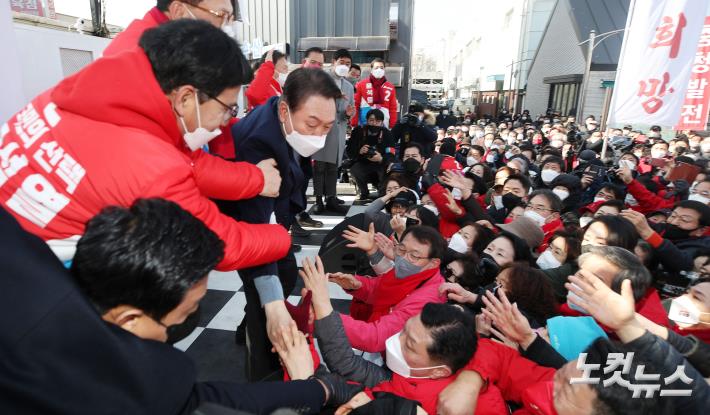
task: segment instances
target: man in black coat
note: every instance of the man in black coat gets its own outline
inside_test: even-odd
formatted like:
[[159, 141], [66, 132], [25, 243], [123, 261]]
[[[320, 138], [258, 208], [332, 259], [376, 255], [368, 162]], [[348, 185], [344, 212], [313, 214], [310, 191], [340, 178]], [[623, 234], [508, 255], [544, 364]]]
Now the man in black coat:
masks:
[[[135, 306], [129, 311], [123, 306], [101, 313], [97, 303], [103, 303], [115, 293], [114, 301], [133, 303], [140, 300], [144, 294], [164, 299], [163, 292], [187, 284], [188, 277], [179, 273], [165, 274], [176, 280], [171, 289], [157, 287], [141, 293], [135, 290], [112, 290], [110, 285], [144, 280], [144, 274], [123, 280], [96, 280], [91, 285], [94, 293], [91, 301], [44, 242], [24, 231], [6, 211], [0, 209], [0, 256], [2, 288], [0, 292], [0, 385], [0, 414], [189, 414], [202, 404], [210, 402], [252, 413], [269, 413], [281, 407], [291, 407], [306, 413], [318, 413], [326, 400], [326, 396], [337, 397], [338, 393], [331, 382], [315, 380], [244, 385], [228, 382], [198, 382], [193, 361], [182, 352], [163, 342], [141, 338], [135, 332], [163, 341], [173, 330], [168, 328], [179, 322], [180, 305], [161, 318], [161, 322], [151, 320], [149, 306], [144, 311]], [[205, 242], [201, 247], [193, 246], [190, 252], [202, 257], [213, 255], [207, 262], [215, 262], [222, 254], [212, 246], [220, 240], [198, 220], [172, 202], [156, 199], [138, 201], [132, 208], [113, 208], [87, 227], [87, 239], [80, 241], [78, 249], [86, 250], [75, 259], [74, 273], [82, 276], [82, 271], [107, 272], [91, 268], [105, 261], [114, 261], [110, 269], [127, 271], [142, 263], [148, 273], [172, 270], [172, 263], [193, 264], [188, 260], [165, 261], [185, 256], [182, 250], [166, 250], [166, 241], [173, 240], [179, 245], [192, 236], [181, 231], [188, 229], [209, 237], [193, 240], [197, 244]], [[123, 249], [112, 259], [107, 256], [96, 258], [91, 253], [128, 246], [135, 241], [133, 260], [123, 261]], [[134, 239], [124, 228], [143, 234], [143, 240]], [[123, 321], [111, 321], [117, 310], [123, 310]], [[84, 277], [78, 284], [87, 289], [89, 281]], [[186, 297], [175, 300], [184, 305]], [[165, 211], [172, 214], [171, 218], [164, 218]], [[188, 264], [185, 269], [196, 270]]]
[[424, 151], [423, 157], [430, 158], [434, 149], [434, 143], [437, 138], [436, 130], [424, 123], [424, 109], [422, 105], [414, 102], [409, 108], [409, 110], [392, 129], [392, 134], [400, 150], [410, 142], [414, 142], [420, 144]]

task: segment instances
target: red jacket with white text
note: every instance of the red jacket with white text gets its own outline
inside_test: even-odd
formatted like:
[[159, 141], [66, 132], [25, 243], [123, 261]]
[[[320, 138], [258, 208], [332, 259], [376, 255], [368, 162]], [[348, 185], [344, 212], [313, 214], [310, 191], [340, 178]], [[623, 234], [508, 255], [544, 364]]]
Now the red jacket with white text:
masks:
[[154, 77], [150, 63], [142, 49], [133, 49], [109, 58], [100, 59], [36, 98], [0, 128], [0, 204], [18, 220], [25, 229], [45, 240], [62, 260], [72, 259], [76, 242], [84, 230], [85, 223], [106, 206], [129, 206], [138, 198], [159, 197], [174, 201], [200, 219], [226, 243], [225, 258], [217, 267], [222, 270], [232, 270], [275, 261], [284, 256], [290, 247], [290, 237], [281, 225], [256, 225], [241, 223], [221, 214], [214, 203], [207, 198], [238, 192], [247, 197], [263, 187], [263, 176], [250, 170], [241, 172], [250, 189], [225, 189], [212, 175], [226, 174], [221, 168], [227, 162], [201, 151], [190, 152], [185, 144], [172, 107]]

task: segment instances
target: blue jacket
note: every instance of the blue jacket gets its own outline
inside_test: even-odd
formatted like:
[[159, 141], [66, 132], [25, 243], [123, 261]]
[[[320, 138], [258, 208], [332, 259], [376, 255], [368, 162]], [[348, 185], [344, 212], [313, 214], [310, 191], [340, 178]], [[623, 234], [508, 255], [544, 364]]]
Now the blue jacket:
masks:
[[305, 178], [298, 159], [299, 155], [295, 153], [285, 139], [277, 112], [279, 97], [272, 97], [263, 105], [257, 107], [232, 127], [237, 161], [245, 161], [255, 164], [266, 159], [273, 158], [277, 162], [282, 180], [279, 197], [275, 198], [269, 198], [258, 196], [252, 199], [237, 202], [239, 220], [251, 223], [268, 223], [273, 211], [278, 223], [289, 229], [295, 215], [305, 209], [306, 203], [303, 196], [303, 188], [305, 184]]

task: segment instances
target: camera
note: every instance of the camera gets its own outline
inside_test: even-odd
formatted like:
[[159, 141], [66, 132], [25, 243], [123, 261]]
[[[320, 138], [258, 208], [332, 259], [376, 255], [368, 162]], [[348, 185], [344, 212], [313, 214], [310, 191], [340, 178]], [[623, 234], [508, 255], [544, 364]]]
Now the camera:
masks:
[[373, 146], [369, 146], [368, 149], [367, 154], [366, 152], [364, 156], [367, 158], [370, 158], [376, 155], [376, 148]]
[[407, 113], [402, 117], [401, 122], [408, 125], [412, 127], [415, 127], [419, 125], [419, 119], [415, 114]]

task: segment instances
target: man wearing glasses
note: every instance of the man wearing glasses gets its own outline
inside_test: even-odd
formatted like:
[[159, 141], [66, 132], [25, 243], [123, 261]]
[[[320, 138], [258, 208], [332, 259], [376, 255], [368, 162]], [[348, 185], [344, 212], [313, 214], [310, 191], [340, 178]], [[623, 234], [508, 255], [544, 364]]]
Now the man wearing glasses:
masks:
[[656, 256], [666, 272], [675, 273], [682, 271], [689, 271], [693, 269], [693, 259], [697, 251], [710, 248], [710, 237], [706, 236], [710, 222], [710, 206], [696, 200], [684, 200], [676, 204], [670, 216], [665, 223], [650, 225], [643, 214], [630, 209], [622, 211], [620, 215], [633, 223], [641, 238], [648, 242], [655, 251]]
[[534, 250], [537, 248], [537, 253], [542, 253], [547, 249], [549, 241], [555, 232], [564, 227], [560, 217], [560, 213], [562, 208], [562, 202], [558, 196], [550, 190], [545, 189], [541, 189], [530, 194], [525, 210], [524, 215], [537, 223], [541, 228], [544, 234], [544, 238], [542, 244], [538, 247], [530, 247]]
[[446, 247], [446, 243], [438, 231], [428, 226], [414, 226], [406, 228], [400, 244], [396, 244], [380, 233], [375, 235], [374, 225], [370, 224], [368, 232], [352, 226], [343, 233], [343, 237], [351, 242], [350, 247], [357, 247], [368, 254], [372, 266], [377, 274], [376, 278], [340, 273], [328, 274], [329, 279], [340, 286], [358, 300], [360, 305], [357, 310], [351, 309], [350, 315], [340, 314], [348, 338], [353, 347], [366, 352], [377, 353], [385, 351], [385, 343], [388, 338], [402, 329], [409, 318], [418, 314], [427, 303], [445, 303], [447, 298], [439, 293], [439, 286], [445, 282], [439, 270]]

